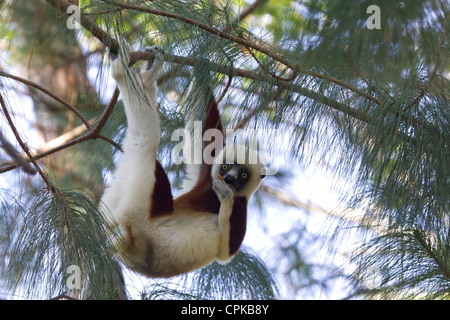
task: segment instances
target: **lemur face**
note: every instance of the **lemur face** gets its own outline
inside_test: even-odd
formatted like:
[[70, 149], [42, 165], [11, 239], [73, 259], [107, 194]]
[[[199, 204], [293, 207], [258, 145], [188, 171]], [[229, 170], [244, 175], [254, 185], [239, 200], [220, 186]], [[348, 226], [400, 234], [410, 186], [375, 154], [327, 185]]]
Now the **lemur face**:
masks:
[[234, 145], [226, 145], [216, 157], [217, 162], [213, 164], [211, 175], [213, 180], [220, 179], [233, 189], [235, 191], [235, 195], [239, 197], [244, 196], [248, 198], [258, 187], [264, 177], [265, 172], [263, 163], [258, 159], [257, 163], [251, 163], [247, 156], [244, 163], [240, 163], [236, 152], [234, 161], [226, 161], [226, 150], [229, 148], [234, 148]]
[[249, 180], [251, 178], [251, 174], [247, 168], [243, 165], [235, 164], [222, 164], [219, 170], [219, 174], [223, 177], [225, 182], [237, 192], [241, 190]]

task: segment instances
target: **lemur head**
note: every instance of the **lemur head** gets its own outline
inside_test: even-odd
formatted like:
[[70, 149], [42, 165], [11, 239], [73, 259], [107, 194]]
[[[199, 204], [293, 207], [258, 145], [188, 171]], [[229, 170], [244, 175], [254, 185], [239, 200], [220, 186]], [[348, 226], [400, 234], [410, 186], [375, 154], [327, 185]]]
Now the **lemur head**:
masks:
[[220, 152], [215, 159], [211, 172], [213, 180], [221, 179], [231, 187], [236, 192], [236, 196], [245, 196], [248, 198], [259, 186], [262, 180], [265, 176], [265, 167], [256, 151], [246, 150], [245, 155], [236, 151], [235, 145], [227, 145]]

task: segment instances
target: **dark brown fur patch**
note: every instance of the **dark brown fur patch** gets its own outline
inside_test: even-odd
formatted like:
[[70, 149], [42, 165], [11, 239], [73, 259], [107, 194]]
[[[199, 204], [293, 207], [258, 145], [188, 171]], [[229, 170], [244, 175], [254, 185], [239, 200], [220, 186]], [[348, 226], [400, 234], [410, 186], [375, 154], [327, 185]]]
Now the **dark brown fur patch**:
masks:
[[196, 184], [193, 189], [186, 193], [175, 199], [174, 204], [175, 211], [182, 212], [188, 211], [192, 210], [198, 212], [210, 212], [218, 215], [220, 208], [220, 201], [215, 193], [212, 188], [211, 166], [205, 166], [205, 168]]
[[171, 186], [169, 180], [165, 171], [161, 164], [156, 159], [155, 174], [155, 185], [150, 199], [151, 203], [150, 214], [150, 218], [153, 218], [170, 214], [173, 210], [174, 205], [173, 202], [173, 198], [171, 190]]
[[240, 247], [243, 241], [246, 232], [247, 212], [247, 201], [246, 197], [235, 197], [234, 200], [232, 211], [230, 218], [230, 227], [229, 250], [229, 254], [232, 255], [236, 254]]
[[[195, 186], [187, 193], [175, 199], [174, 204], [175, 210], [178, 212], [194, 211], [201, 212], [210, 212], [218, 215], [220, 208], [220, 202], [212, 187], [212, 179], [211, 174], [212, 166], [203, 162], [200, 176]], [[223, 135], [223, 126], [217, 103], [216, 102], [212, 90], [208, 87], [206, 94], [207, 114], [202, 131], [204, 135], [206, 130], [215, 128], [220, 130]], [[205, 148], [207, 142], [204, 142], [203, 148]], [[216, 153], [210, 155], [215, 157]], [[223, 141], [223, 145], [225, 145], [225, 141]]]
[[207, 106], [207, 116], [203, 130], [203, 134], [206, 130], [213, 128], [219, 129], [222, 133], [223, 135], [223, 126], [217, 103], [216, 102], [214, 98], [212, 90], [209, 88], [207, 88], [206, 100]]
[[[193, 189], [174, 200], [171, 191], [171, 187], [167, 175], [160, 163], [156, 161], [155, 175], [156, 180], [154, 189], [150, 199], [151, 201], [150, 218], [155, 218], [173, 213], [174, 211], [179, 212], [210, 212], [218, 215], [220, 208], [220, 202], [212, 188], [212, 181], [211, 172], [212, 166], [203, 163], [200, 177]], [[223, 132], [223, 127], [218, 106], [214, 98], [213, 91], [209, 88], [207, 90], [205, 103], [207, 104], [207, 116], [204, 122], [202, 133], [209, 129], [216, 128]], [[222, 144], [225, 145], [225, 140]]]
[[[208, 86], [206, 96], [207, 110], [207, 117], [204, 124], [203, 130], [203, 134], [210, 129], [219, 129], [224, 137], [224, 131], [222, 122], [220, 114], [217, 103], [215, 100], [212, 90]], [[203, 149], [207, 144], [215, 142], [213, 138], [211, 142], [204, 141]], [[212, 158], [216, 156], [215, 149], [211, 154]], [[225, 146], [225, 140], [224, 138], [222, 146]]]

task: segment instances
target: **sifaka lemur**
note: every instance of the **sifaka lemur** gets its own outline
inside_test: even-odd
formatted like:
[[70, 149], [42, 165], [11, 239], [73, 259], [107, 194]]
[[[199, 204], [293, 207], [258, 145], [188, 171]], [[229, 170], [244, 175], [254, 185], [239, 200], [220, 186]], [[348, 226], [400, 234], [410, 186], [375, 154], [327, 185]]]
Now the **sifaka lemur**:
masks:
[[[258, 187], [264, 175], [263, 164], [259, 161], [255, 164], [240, 164], [235, 161], [216, 161], [210, 165], [204, 162], [188, 172], [189, 180], [183, 194], [174, 199], [169, 180], [161, 164], [157, 159], [157, 151], [160, 140], [160, 121], [155, 101], [156, 91], [156, 80], [164, 62], [164, 51], [160, 46], [147, 47], [146, 51], [151, 52], [153, 57], [147, 62], [143, 72], [139, 72], [133, 67], [129, 67], [130, 57], [130, 45], [124, 42], [112, 63], [112, 74], [122, 95], [127, 121], [126, 135], [123, 144], [123, 151], [115, 172], [113, 181], [105, 191], [102, 199], [112, 223], [118, 227], [121, 235], [116, 245], [120, 259], [130, 268], [148, 277], [170, 277], [200, 268], [216, 260], [222, 263], [228, 262], [239, 250], [246, 232], [247, 208], [250, 196]], [[223, 127], [217, 104], [211, 92], [205, 92], [202, 101], [198, 101], [206, 110], [202, 133], [212, 128], [220, 129], [223, 134]], [[227, 148], [235, 147], [224, 143], [223, 149], [214, 155], [215, 159], [224, 160]]]

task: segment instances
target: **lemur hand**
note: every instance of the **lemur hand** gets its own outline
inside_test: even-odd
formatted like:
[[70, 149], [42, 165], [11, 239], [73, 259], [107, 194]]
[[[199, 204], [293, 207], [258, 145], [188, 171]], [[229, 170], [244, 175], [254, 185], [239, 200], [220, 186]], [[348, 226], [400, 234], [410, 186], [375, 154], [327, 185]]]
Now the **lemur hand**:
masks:
[[153, 67], [158, 68], [164, 61], [164, 48], [160, 46], [156, 45], [152, 46], [146, 46], [145, 49], [146, 52], [153, 53], [153, 55], [148, 61], [146, 68], [148, 70], [152, 68]]
[[234, 190], [231, 188], [224, 182], [218, 179], [212, 181], [212, 187], [214, 191], [218, 197], [220, 201], [223, 201], [232, 200], [234, 196]]

